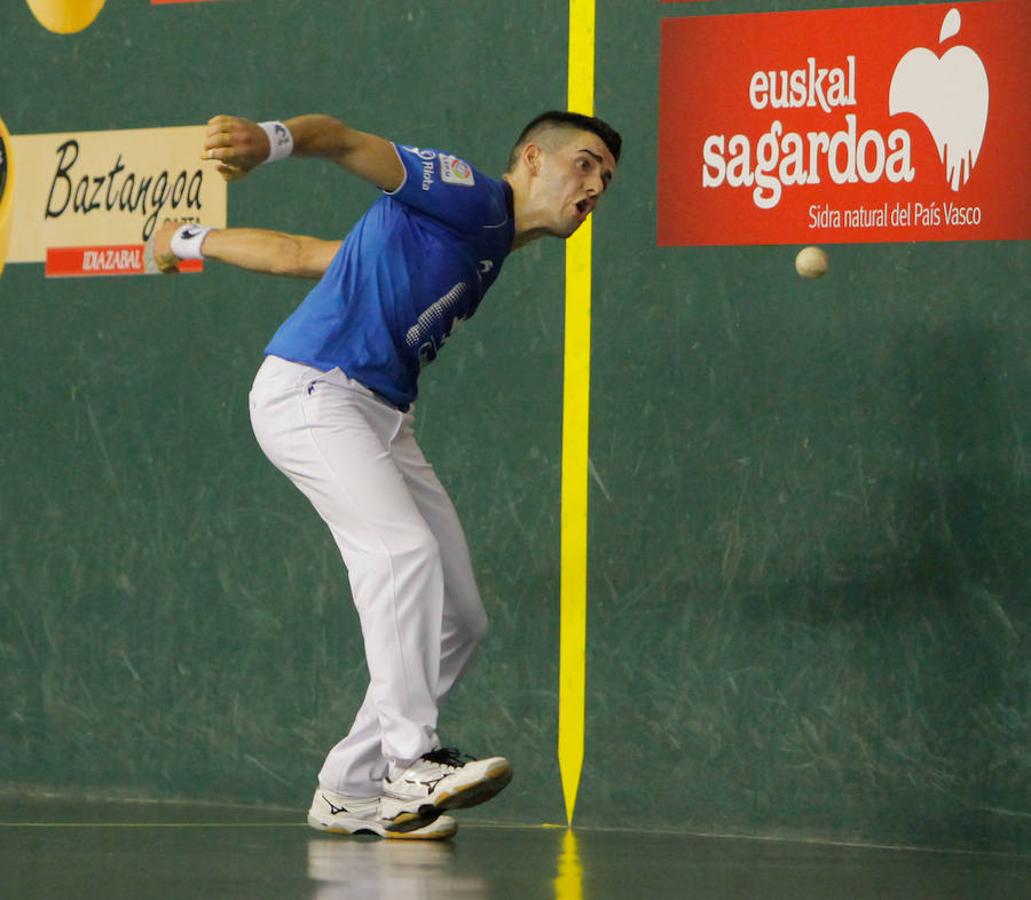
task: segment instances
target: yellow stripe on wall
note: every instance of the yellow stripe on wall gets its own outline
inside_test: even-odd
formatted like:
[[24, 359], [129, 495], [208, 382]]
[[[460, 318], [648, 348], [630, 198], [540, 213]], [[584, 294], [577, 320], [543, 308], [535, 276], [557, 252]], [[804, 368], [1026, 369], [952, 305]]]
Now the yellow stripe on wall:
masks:
[[[561, 528], [561, 605], [558, 754], [567, 821], [572, 824], [584, 753], [587, 538], [588, 509], [588, 460], [590, 357], [591, 259], [591, 222], [590, 217], [566, 243], [565, 314]], [[593, 116], [595, 17], [595, 0], [569, 0], [568, 98], [568, 110]]]

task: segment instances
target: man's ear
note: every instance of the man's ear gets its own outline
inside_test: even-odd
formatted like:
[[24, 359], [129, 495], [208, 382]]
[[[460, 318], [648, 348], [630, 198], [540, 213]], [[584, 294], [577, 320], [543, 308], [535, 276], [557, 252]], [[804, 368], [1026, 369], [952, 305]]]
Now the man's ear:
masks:
[[539, 174], [541, 164], [542, 148], [536, 143], [530, 142], [523, 148], [523, 158], [531, 174], [535, 175]]

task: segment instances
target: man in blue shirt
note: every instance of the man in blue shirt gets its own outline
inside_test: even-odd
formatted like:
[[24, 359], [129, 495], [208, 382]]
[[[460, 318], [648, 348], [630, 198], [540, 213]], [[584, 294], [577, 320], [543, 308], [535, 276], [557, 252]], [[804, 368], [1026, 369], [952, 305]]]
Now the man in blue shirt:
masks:
[[372, 833], [395, 838], [445, 839], [455, 832], [455, 822], [441, 813], [489, 800], [509, 782], [512, 770], [506, 759], [463, 760], [456, 750], [441, 748], [436, 729], [438, 703], [465, 670], [486, 632], [487, 623], [460, 523], [450, 500], [414, 439], [413, 408], [420, 368], [433, 361], [458, 323], [472, 317], [510, 252], [544, 235], [568, 238], [592, 211], [614, 175], [621, 148], [620, 136], [599, 118], [549, 111], [526, 126], [511, 152], [508, 171], [495, 180], [449, 152], [395, 144], [322, 115], [261, 124], [222, 115], [210, 120], [204, 152], [228, 181], [242, 177], [262, 162], [291, 156], [327, 158], [384, 190], [342, 243], [251, 229], [214, 229], [169, 223], [160, 230], [153, 245], [160, 268], [171, 271], [182, 258], [212, 258], [253, 270], [321, 279], [272, 337], [250, 395], [252, 426], [265, 455], [306, 495], [334, 535], [346, 566], [363, 633], [370, 684], [351, 731], [327, 755], [307, 820], [315, 828], [342, 833]]

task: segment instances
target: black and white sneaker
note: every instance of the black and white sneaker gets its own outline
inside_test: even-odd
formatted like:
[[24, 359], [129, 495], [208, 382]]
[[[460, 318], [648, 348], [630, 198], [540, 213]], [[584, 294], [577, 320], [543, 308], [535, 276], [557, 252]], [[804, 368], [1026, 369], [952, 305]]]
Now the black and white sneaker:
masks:
[[390, 839], [419, 840], [446, 840], [457, 832], [457, 824], [453, 818], [433, 813], [423, 814], [416, 810], [412, 811], [399, 808], [396, 802], [383, 797], [353, 798], [321, 788], [316, 790], [308, 816], [308, 824], [315, 829], [337, 834], [374, 835]]
[[383, 808], [393, 814], [416, 813], [429, 817], [448, 810], [471, 807], [491, 799], [512, 780], [512, 767], [502, 756], [479, 760], [467, 757], [463, 759], [457, 749], [442, 748], [427, 753], [410, 765], [404, 768], [391, 764], [383, 785]]

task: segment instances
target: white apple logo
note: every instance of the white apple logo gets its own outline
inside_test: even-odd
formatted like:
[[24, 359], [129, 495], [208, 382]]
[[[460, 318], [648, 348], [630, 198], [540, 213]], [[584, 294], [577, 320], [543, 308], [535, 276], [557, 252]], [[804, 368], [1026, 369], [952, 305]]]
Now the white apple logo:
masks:
[[[979, 56], [970, 47], [959, 45], [951, 48], [940, 58], [927, 48], [920, 47], [909, 50], [899, 62], [892, 77], [889, 98], [889, 114], [912, 113], [923, 121], [935, 141], [940, 157], [946, 168], [946, 176], [953, 191], [957, 191], [969, 178], [982, 144], [988, 112], [989, 92], [987, 73]], [[960, 12], [954, 8], [945, 15], [940, 32], [939, 44], [958, 33], [961, 25]]]

